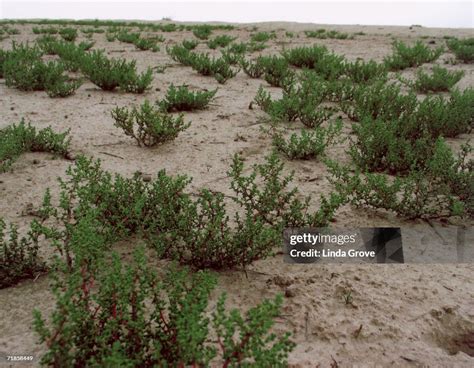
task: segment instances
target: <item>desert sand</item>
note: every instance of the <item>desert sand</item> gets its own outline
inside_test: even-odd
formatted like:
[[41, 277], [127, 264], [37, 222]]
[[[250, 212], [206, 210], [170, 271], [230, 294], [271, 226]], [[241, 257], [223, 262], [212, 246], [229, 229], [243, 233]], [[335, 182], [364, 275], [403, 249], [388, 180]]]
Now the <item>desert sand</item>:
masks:
[[[341, 265], [319, 264], [304, 265], [284, 264], [282, 254], [251, 264], [246, 274], [236, 270], [216, 273], [220, 279], [212, 301], [224, 290], [228, 295], [227, 305], [245, 310], [276, 293], [286, 294], [283, 313], [276, 323], [276, 331], [291, 331], [297, 346], [288, 359], [291, 367], [474, 367], [474, 264]], [[5, 86], [4, 80], [0, 80], [0, 129], [23, 118], [39, 128], [50, 126], [57, 131], [71, 130], [73, 155], [83, 154], [101, 159], [106, 170], [128, 176], [138, 171], [154, 176], [162, 168], [170, 174], [186, 174], [193, 178], [190, 190], [195, 191], [204, 187], [230, 194], [229, 181], [226, 174], [233, 154], [239, 152], [245, 157], [247, 165], [261, 161], [271, 149], [271, 139], [260, 130], [259, 117], [265, 114], [257, 108], [248, 108], [261, 84], [276, 97], [282, 90], [268, 86], [263, 80], [249, 78], [242, 72], [222, 85], [172, 61], [164, 47], [193, 37], [190, 31], [162, 33], [166, 39], [159, 52], [139, 51], [132, 45], [106, 41], [105, 34], [94, 34], [94, 49], [104, 48], [110, 56], [136, 60], [139, 72], [149, 66], [168, 66], [163, 74], [156, 74], [151, 89], [143, 95], [104, 92], [90, 82], [85, 82], [73, 97], [61, 99], [49, 98], [45, 92], [23, 92]], [[234, 31], [214, 31], [212, 35], [231, 34], [247, 42], [254, 26], [261, 30], [276, 30], [277, 38], [269, 41], [262, 55], [277, 54], [285, 47], [321, 44], [352, 61], [358, 58], [380, 60], [391, 53], [392, 38], [411, 42], [420, 39], [443, 46], [443, 36], [472, 37], [472, 29], [441, 29], [417, 27], [359, 26], [334, 26], [288, 23], [239, 24]], [[188, 85], [193, 89], [218, 89], [217, 97], [207, 110], [188, 113], [184, 117], [192, 125], [175, 140], [152, 149], [141, 148], [114, 126], [109, 112], [116, 106], [128, 106], [162, 98], [171, 83]], [[20, 231], [25, 231], [32, 218], [26, 208], [39, 206], [46, 188], [50, 188], [53, 196], [59, 192], [57, 180], [73, 162], [61, 159], [52, 159], [50, 154], [26, 153], [18, 159], [10, 172], [0, 174], [0, 216], [20, 226]], [[36, 280], [25, 281], [14, 287], [0, 290], [0, 353], [35, 355], [34, 363], [25, 366], [37, 366], [45, 347], [37, 344], [37, 337], [32, 329], [32, 310], [37, 307], [46, 314], [54, 310], [55, 302], [50, 292], [48, 276], [41, 276]], [[441, 222], [406, 221], [393, 214], [344, 206], [337, 211], [334, 225], [344, 227], [400, 226], [408, 229], [423, 225], [423, 246], [440, 243], [440, 232], [433, 229], [448, 225]], [[331, 189], [325, 165], [318, 161], [285, 161], [286, 171], [296, 170], [294, 182], [303, 194], [313, 196], [316, 207], [320, 193], [328, 193]], [[334, 29], [344, 32], [365, 32], [352, 40], [319, 40], [305, 37], [303, 30], [319, 28]], [[451, 70], [465, 70], [465, 77], [455, 86], [461, 89], [474, 86], [474, 64], [444, 64], [453, 55], [446, 51], [437, 62]], [[0, 42], [0, 47], [9, 49], [11, 40], [24, 41], [36, 39], [30, 25], [14, 25], [22, 32]], [[330, 147], [328, 155], [347, 162], [346, 143]], [[466, 134], [450, 141], [454, 148], [474, 136]], [[404, 239], [404, 246], [416, 247], [421, 243], [415, 237]], [[473, 221], [453, 219], [449, 225], [473, 226]], [[219, 50], [210, 50], [203, 42], [195, 50], [218, 55]], [[352, 292], [353, 304], [344, 304], [343, 293]], [[116, 246], [122, 250], [131, 250], [134, 240]], [[344, 117], [344, 134], [350, 134], [350, 121]], [[53, 251], [45, 246], [40, 252], [47, 258]], [[285, 31], [297, 32], [298, 38], [285, 37]], [[403, 71], [405, 78], [413, 74], [413, 69]], [[159, 267], [167, 261], [153, 261]]]

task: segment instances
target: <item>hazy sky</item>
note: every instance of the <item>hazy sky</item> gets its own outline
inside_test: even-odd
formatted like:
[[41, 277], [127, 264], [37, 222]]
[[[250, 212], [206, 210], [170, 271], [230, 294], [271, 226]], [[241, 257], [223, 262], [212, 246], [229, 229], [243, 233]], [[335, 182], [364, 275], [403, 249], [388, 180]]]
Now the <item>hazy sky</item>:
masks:
[[308, 22], [326, 24], [406, 25], [417, 24], [434, 27], [474, 27], [473, 1], [431, 1], [427, 0], [407, 1], [359, 1], [355, 0], [271, 1], [258, 0], [254, 1], [191, 1], [125, 1], [99, 0], [95, 1], [13, 0], [0, 0], [0, 18], [22, 18], [121, 19], [159, 20], [166, 16], [178, 21], [216, 21], [239, 22], [281, 21]]

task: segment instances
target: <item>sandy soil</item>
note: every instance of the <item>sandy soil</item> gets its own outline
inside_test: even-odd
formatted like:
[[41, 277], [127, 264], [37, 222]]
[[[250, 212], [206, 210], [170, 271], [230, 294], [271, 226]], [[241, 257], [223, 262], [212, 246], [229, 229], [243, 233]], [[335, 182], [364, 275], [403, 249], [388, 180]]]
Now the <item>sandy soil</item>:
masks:
[[[474, 332], [474, 268], [473, 264], [415, 265], [285, 265], [281, 255], [252, 264], [247, 276], [239, 271], [219, 272], [219, 285], [214, 296], [225, 290], [228, 294], [228, 306], [245, 309], [277, 293], [286, 293], [283, 316], [277, 321], [277, 330], [291, 330], [297, 346], [288, 359], [293, 367], [474, 367], [473, 347], [468, 348], [465, 334]], [[257, 109], [248, 108], [263, 80], [248, 78], [242, 71], [224, 85], [218, 85], [213, 78], [201, 76], [189, 68], [174, 63], [167, 55], [163, 44], [160, 52], [137, 51], [134, 46], [118, 42], [108, 43], [104, 34], [94, 34], [95, 48], [105, 48], [110, 56], [135, 59], [140, 70], [150, 66], [167, 65], [165, 73], [155, 75], [152, 89], [144, 95], [103, 92], [88, 81], [71, 98], [51, 99], [43, 92], [22, 92], [5, 86], [4, 80], [0, 80], [0, 129], [23, 118], [40, 128], [51, 126], [56, 130], [71, 129], [73, 154], [81, 153], [101, 159], [105, 169], [128, 176], [138, 170], [153, 175], [164, 168], [171, 174], [186, 174], [193, 178], [190, 191], [205, 187], [231, 194], [226, 173], [234, 153], [241, 152], [249, 164], [261, 161], [271, 147], [269, 138], [261, 132], [257, 119], [264, 114]], [[418, 27], [331, 26], [284, 23], [261, 23], [258, 30], [276, 30], [277, 36], [261, 54], [276, 54], [284, 47], [320, 43], [351, 60], [358, 58], [380, 60], [391, 52], [392, 39], [433, 41], [438, 45], [444, 44], [443, 36], [472, 36], [472, 29], [433, 29]], [[152, 149], [140, 148], [113, 126], [110, 110], [114, 107], [141, 103], [145, 98], [153, 101], [162, 97], [170, 83], [186, 84], [195, 89], [219, 89], [214, 103], [205, 111], [187, 113], [185, 118], [193, 124], [174, 141]], [[53, 195], [58, 192], [57, 176], [63, 176], [71, 162], [51, 159], [51, 155], [27, 153], [21, 156], [10, 172], [0, 174], [0, 215], [25, 230], [32, 218], [24, 213], [29, 204], [39, 205], [46, 188], [50, 187]], [[33, 307], [49, 313], [55, 308], [46, 276], [33, 281], [26, 281], [15, 287], [0, 290], [0, 353], [40, 355], [44, 351], [31, 327]], [[425, 227], [424, 244], [437, 243], [441, 235], [425, 221], [405, 221], [390, 213], [370, 212], [345, 206], [337, 212], [335, 225], [357, 227], [380, 226]], [[303, 194], [314, 196], [314, 206], [318, 205], [319, 194], [331, 191], [324, 164], [317, 161], [295, 161], [286, 163], [287, 170], [295, 170], [295, 183]], [[353, 33], [361, 31], [367, 33], [352, 40], [319, 40], [306, 38], [303, 30], [324, 28]], [[447, 69], [466, 71], [458, 87], [474, 87], [474, 66], [470, 65], [446, 65]], [[10, 40], [24, 41], [35, 39], [30, 26], [14, 26], [22, 32], [0, 42], [1, 47], [10, 48]], [[213, 35], [229, 33], [244, 41], [249, 39], [253, 25], [241, 25], [235, 31], [215, 31]], [[191, 32], [162, 33], [168, 45], [192, 37]], [[344, 161], [347, 157], [344, 143], [330, 148], [329, 155]], [[354, 302], [346, 306], [342, 295], [350, 290]], [[454, 147], [473, 136], [465, 135], [452, 141]], [[217, 53], [201, 43], [196, 50]], [[286, 31], [298, 32], [298, 36], [292, 39], [285, 36]], [[456, 220], [453, 224], [472, 226], [473, 222]], [[445, 52], [438, 62], [443, 63], [453, 55]], [[279, 89], [266, 86], [275, 96], [281, 93]], [[346, 118], [344, 130], [349, 135], [350, 123]], [[42, 249], [42, 255], [49, 256], [51, 249]], [[414, 70], [406, 70], [403, 75], [411, 76]]]

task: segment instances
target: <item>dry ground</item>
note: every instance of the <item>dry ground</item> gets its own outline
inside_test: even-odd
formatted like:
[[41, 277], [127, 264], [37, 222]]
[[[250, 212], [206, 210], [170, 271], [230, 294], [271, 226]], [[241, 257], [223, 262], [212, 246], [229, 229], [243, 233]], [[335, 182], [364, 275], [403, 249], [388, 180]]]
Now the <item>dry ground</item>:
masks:
[[[290, 265], [284, 263], [280, 255], [251, 265], [248, 277], [237, 270], [219, 273], [219, 285], [213, 297], [224, 291], [228, 292], [228, 306], [245, 309], [265, 298], [292, 289], [285, 301], [283, 315], [277, 322], [277, 330], [291, 330], [298, 345], [288, 359], [293, 367], [473, 367], [474, 359], [456, 345], [462, 333], [474, 330], [474, 265]], [[88, 81], [71, 98], [51, 99], [43, 92], [22, 92], [5, 86], [4, 80], [0, 80], [0, 129], [23, 118], [40, 128], [51, 125], [56, 131], [71, 130], [73, 152], [100, 158], [105, 169], [128, 176], [138, 170], [153, 175], [164, 168], [171, 174], [186, 174], [193, 178], [191, 190], [205, 187], [230, 193], [226, 172], [234, 153], [241, 152], [249, 163], [261, 162], [270, 149], [270, 139], [261, 132], [257, 119], [263, 112], [247, 109], [263, 80], [251, 79], [241, 72], [224, 85], [219, 85], [213, 78], [201, 76], [189, 68], [174, 63], [167, 55], [163, 44], [160, 52], [138, 51], [133, 45], [105, 41], [105, 34], [94, 34], [95, 48], [105, 48], [110, 56], [136, 60], [140, 71], [149, 66], [168, 65], [164, 74], [156, 74], [150, 91], [143, 95], [104, 92]], [[162, 97], [170, 83], [186, 84], [195, 89], [219, 89], [215, 100], [208, 110], [185, 114], [191, 126], [174, 141], [152, 149], [140, 148], [113, 125], [110, 110], [114, 107], [141, 103], [145, 98], [153, 101]], [[444, 44], [443, 36], [472, 37], [472, 30], [353, 26], [324, 27], [350, 33], [362, 31], [367, 35], [356, 36], [354, 40], [319, 40], [307, 38], [302, 31], [325, 26], [284, 23], [258, 24], [259, 30], [276, 30], [277, 36], [262, 53], [276, 55], [283, 47], [322, 44], [353, 61], [358, 57], [380, 61], [391, 52], [392, 36], [409, 42], [418, 39]], [[53, 195], [58, 192], [57, 177], [63, 175], [71, 162], [51, 159], [51, 155], [27, 153], [21, 156], [10, 172], [0, 174], [0, 216], [25, 228], [32, 219], [23, 212], [29, 204], [39, 205], [46, 188], [51, 188]], [[44, 351], [32, 329], [32, 310], [35, 306], [48, 314], [54, 307], [46, 276], [33, 281], [26, 281], [15, 287], [0, 290], [0, 352], [38, 355]], [[336, 226], [425, 226], [424, 244], [439, 243], [439, 235], [424, 221], [404, 221], [389, 213], [376, 213], [344, 206], [336, 214]], [[296, 170], [295, 183], [303, 194], [314, 196], [316, 206], [319, 194], [331, 191], [324, 164], [317, 161], [292, 161], [285, 168]], [[445, 65], [450, 70], [464, 69], [467, 73], [457, 86], [463, 88], [474, 86], [474, 69], [472, 65]], [[9, 48], [11, 39], [24, 41], [36, 38], [27, 26], [14, 26], [22, 32], [0, 42], [0, 47]], [[213, 35], [228, 33], [244, 41], [249, 40], [253, 25], [241, 25], [234, 31], [214, 31]], [[193, 37], [192, 32], [163, 33], [168, 45]], [[341, 144], [329, 149], [329, 155], [346, 161], [345, 146]], [[341, 296], [348, 290], [352, 291], [354, 306], [346, 306]], [[470, 137], [466, 135], [451, 141], [455, 147]], [[285, 31], [296, 32], [300, 37], [287, 38]], [[441, 56], [439, 63], [453, 56], [447, 53]], [[350, 122], [345, 120], [345, 133], [350, 133]], [[266, 86], [275, 95], [281, 93], [279, 89]], [[196, 51], [209, 51], [204, 43]], [[125, 248], [134, 246], [131, 241], [120, 246]], [[46, 257], [51, 250], [42, 248], [42, 252]], [[460, 221], [456, 224], [472, 225], [472, 222]], [[414, 74], [409, 69], [404, 75]]]

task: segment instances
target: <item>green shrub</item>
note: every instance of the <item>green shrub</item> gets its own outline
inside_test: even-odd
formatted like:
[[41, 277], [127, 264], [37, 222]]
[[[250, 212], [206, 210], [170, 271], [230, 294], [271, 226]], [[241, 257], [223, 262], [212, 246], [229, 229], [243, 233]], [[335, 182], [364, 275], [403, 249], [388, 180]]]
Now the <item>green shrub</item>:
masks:
[[206, 108], [211, 100], [213, 99], [217, 91], [217, 89], [210, 91], [194, 92], [190, 91], [186, 85], [178, 86], [177, 88], [172, 84], [168, 89], [165, 98], [158, 102], [160, 109], [167, 112], [178, 111], [184, 111], [201, 110]]
[[167, 141], [174, 140], [180, 132], [188, 128], [190, 124], [185, 122], [182, 115], [176, 117], [162, 112], [155, 108], [146, 100], [138, 110], [135, 106], [130, 112], [126, 107], [113, 109], [111, 115], [115, 121], [114, 125], [122, 129], [126, 135], [135, 139], [139, 146], [145, 146], [150, 147]]
[[472, 183], [474, 179], [473, 169], [474, 165], [473, 161], [468, 159], [468, 155], [473, 150], [471, 146], [465, 145], [456, 158], [441, 137], [436, 142], [428, 161], [423, 169], [410, 171], [406, 177], [396, 177], [392, 180], [384, 174], [362, 174], [359, 170], [352, 174], [350, 167], [343, 167], [333, 162], [329, 162], [329, 168], [332, 175], [332, 181], [341, 197], [345, 197], [350, 203], [359, 207], [365, 207], [388, 210], [407, 218], [436, 218], [454, 216], [472, 216], [474, 212], [473, 189]]
[[81, 70], [94, 84], [107, 91], [112, 91], [118, 87], [127, 92], [138, 93], [143, 93], [150, 85], [153, 79], [151, 67], [138, 76], [136, 69], [136, 61], [127, 62], [125, 59], [109, 59], [105, 56], [103, 51], [96, 50], [87, 54], [82, 59], [81, 64]]
[[416, 67], [429, 62], [435, 61], [443, 52], [445, 48], [441, 47], [433, 50], [420, 41], [417, 41], [411, 48], [401, 41], [393, 43], [393, 54], [385, 58], [384, 61], [387, 66], [390, 70], [400, 70], [412, 67]]
[[72, 42], [76, 40], [77, 36], [77, 29], [67, 27], [69, 28], [63, 28], [59, 30], [59, 33], [62, 38], [66, 41]]
[[168, 54], [173, 60], [182, 64], [186, 66], [191, 66], [193, 62], [193, 56], [194, 54], [190, 52], [190, 50], [186, 47], [178, 45], [175, 45], [171, 47], [167, 47], [166, 50]]
[[18, 156], [25, 152], [50, 152], [64, 157], [68, 157], [70, 140], [68, 137], [69, 132], [59, 133], [55, 133], [50, 127], [39, 130], [29, 124], [25, 124], [23, 120], [17, 125], [14, 124], [0, 130], [0, 173], [9, 169]]
[[343, 73], [348, 76], [350, 80], [356, 83], [371, 83], [378, 80], [387, 80], [387, 69], [385, 64], [379, 64], [372, 60], [365, 62], [361, 59], [357, 59], [356, 62], [349, 63], [345, 63], [344, 68], [345, 72]]
[[256, 33], [251, 35], [251, 39], [250, 37], [251, 42], [256, 43], [261, 43], [266, 42], [272, 39], [276, 38], [276, 37], [275, 33], [271, 32], [258, 32]]
[[82, 85], [82, 80], [70, 80], [65, 77], [55, 81], [51, 83], [47, 83], [45, 87], [45, 91], [47, 92], [48, 96], [53, 98], [58, 97], [67, 97], [74, 94], [78, 88]]
[[205, 24], [201, 25], [198, 25], [193, 27], [193, 33], [196, 38], [204, 40], [208, 39], [212, 32], [212, 26]]
[[58, 34], [59, 31], [58, 28], [52, 27], [33, 27], [32, 30], [34, 34]]
[[264, 74], [265, 70], [265, 64], [264, 60], [260, 57], [253, 61], [249, 61], [241, 58], [240, 65], [242, 69], [249, 77], [254, 78], [259, 78]]
[[210, 49], [215, 49], [218, 47], [224, 47], [228, 46], [231, 42], [235, 40], [235, 37], [232, 37], [228, 35], [220, 35], [208, 41], [207, 44]]
[[420, 93], [435, 92], [449, 91], [464, 75], [464, 71], [456, 71], [450, 72], [445, 68], [435, 65], [432, 70], [432, 74], [430, 75], [420, 70], [417, 71], [417, 78], [412, 85], [415, 90]]
[[227, 80], [234, 77], [238, 72], [238, 70], [233, 70], [230, 65], [228, 61], [223, 58], [210, 58], [208, 54], [204, 54], [193, 54], [191, 57], [191, 67], [199, 73], [205, 76], [213, 76], [220, 84], [224, 84]]
[[196, 48], [199, 43], [198, 41], [194, 40], [183, 40], [181, 44], [184, 48], [188, 50], [192, 50]]
[[228, 51], [233, 53], [236, 54], [242, 55], [246, 53], [248, 49], [248, 44], [244, 42], [239, 42], [241, 43], [233, 43], [229, 46], [227, 48]]
[[86, 55], [85, 50], [93, 46], [89, 43], [81, 43], [77, 45], [73, 43], [69, 42], [57, 42], [54, 46], [54, 50], [57, 55], [61, 58], [61, 61], [66, 69], [72, 72], [76, 72], [80, 70], [83, 60]]
[[3, 68], [4, 70], [4, 64], [7, 58], [8, 54], [8, 52], [1, 49], [0, 50], [0, 78], [2, 78], [4, 77], [4, 73]]
[[[175, 267], [169, 268], [162, 282], [147, 264], [143, 249], [134, 253], [134, 261], [130, 266], [123, 265], [118, 255], [114, 254], [111, 261], [83, 262], [83, 267], [78, 267], [63, 277], [55, 276], [52, 290], [56, 298], [56, 309], [53, 313], [51, 326], [47, 324], [38, 310], [34, 311], [34, 327], [42, 343], [46, 343], [48, 350], [40, 362], [45, 365], [62, 366], [78, 365], [83, 366], [207, 366], [219, 363], [225, 366], [256, 364], [260, 366], [285, 366], [288, 353], [294, 348], [294, 343], [290, 341], [288, 332], [280, 337], [270, 332], [274, 320], [280, 313], [282, 298], [278, 297], [273, 301], [265, 300], [243, 316], [236, 309], [228, 313], [225, 309], [225, 295], [221, 296], [211, 316], [207, 314], [209, 297], [216, 284], [216, 278], [206, 272], [200, 272], [189, 275], [186, 270], [179, 270]], [[91, 237], [84, 232], [83, 237]]]
[[295, 76], [294, 72], [290, 69], [287, 61], [283, 58], [275, 56], [270, 56], [266, 57], [260, 57], [259, 62], [264, 69], [263, 78], [272, 86], [285, 88], [290, 85], [294, 82]]
[[0, 289], [12, 286], [24, 279], [32, 279], [36, 277], [40, 274], [47, 271], [47, 267], [38, 255], [38, 240], [34, 231], [30, 231], [26, 237], [19, 238], [17, 228], [11, 224], [8, 235], [5, 233], [6, 227], [4, 220], [0, 217]]
[[324, 154], [325, 149], [336, 140], [336, 138], [340, 135], [342, 127], [342, 121], [338, 119], [338, 122], [334, 124], [330, 124], [327, 128], [317, 127], [310, 130], [302, 129], [300, 136], [294, 133], [286, 140], [281, 133], [278, 133], [273, 136], [273, 144], [278, 151], [282, 153], [291, 160], [296, 159], [301, 159], [306, 160], [316, 158]]
[[462, 39], [461, 40], [454, 38], [448, 40], [447, 43], [448, 48], [454, 53], [457, 59], [464, 63], [470, 63], [474, 62], [474, 38], [470, 37], [472, 38]]
[[325, 79], [336, 79], [342, 75], [345, 70], [344, 61], [344, 57], [329, 52], [325, 46], [313, 46], [311, 47], [299, 47], [284, 51], [283, 56], [288, 62], [290, 64], [297, 67], [308, 68], [321, 75]]
[[105, 30], [100, 28], [82, 28], [81, 31], [82, 33], [87, 34], [92, 34], [96, 33], [101, 34], [105, 32]]
[[353, 38], [353, 36], [349, 38], [349, 34], [341, 32], [339, 32], [335, 30], [328, 31], [325, 29], [319, 29], [315, 31], [309, 31], [309, 30], [304, 32], [307, 37], [310, 38], [327, 39], [325, 38], [334, 39], [342, 39]]
[[48, 55], [54, 55], [57, 53], [56, 50], [56, 46], [58, 43], [58, 41], [56, 37], [51, 35], [44, 35], [44, 36], [37, 38], [36, 43], [42, 52]]

